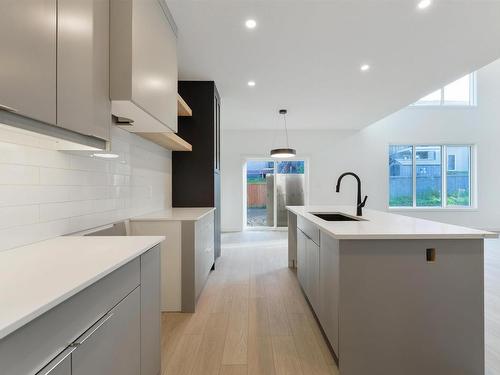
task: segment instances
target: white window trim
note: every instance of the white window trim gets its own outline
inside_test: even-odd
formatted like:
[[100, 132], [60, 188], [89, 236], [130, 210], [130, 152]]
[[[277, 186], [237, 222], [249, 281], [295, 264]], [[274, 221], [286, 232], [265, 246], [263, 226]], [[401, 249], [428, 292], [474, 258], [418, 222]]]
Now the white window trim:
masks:
[[[421, 143], [415, 144], [400, 142], [402, 143], [392, 143], [388, 145], [388, 150], [393, 146], [399, 146], [403, 145], [412, 147], [412, 188], [413, 206], [390, 206], [390, 174], [388, 174], [387, 205], [387, 209], [391, 211], [419, 211], [423, 212], [428, 211], [457, 211], [465, 211], [469, 212], [478, 211], [477, 188], [477, 177], [476, 144], [460, 143], [455, 144], [449, 143], [445, 144], [439, 143]], [[442, 188], [441, 192], [442, 206], [438, 207], [426, 206], [416, 206], [416, 146], [441, 146], [441, 165], [442, 173], [441, 177]], [[447, 147], [470, 147], [469, 164], [469, 194], [470, 206], [447, 206], [447, 188], [446, 184], [447, 168]]]
[[440, 104], [417, 104], [422, 98], [413, 103], [408, 106], [410, 108], [419, 109], [439, 109], [444, 107], [447, 108], [465, 109], [469, 109], [477, 107], [477, 72], [469, 73], [469, 104], [448, 104], [444, 99], [444, 90], [446, 86], [440, 88], [434, 91], [440, 91]]

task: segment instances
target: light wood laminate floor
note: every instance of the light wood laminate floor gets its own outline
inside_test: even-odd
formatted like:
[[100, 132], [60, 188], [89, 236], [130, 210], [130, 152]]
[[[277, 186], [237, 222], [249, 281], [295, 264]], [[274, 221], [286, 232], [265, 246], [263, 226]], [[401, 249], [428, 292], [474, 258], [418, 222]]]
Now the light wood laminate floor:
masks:
[[[293, 375], [338, 374], [337, 368], [308, 305], [300, 289], [295, 273], [287, 267], [287, 253], [286, 232], [245, 232], [223, 235], [223, 253], [202, 294], [195, 314], [164, 313], [162, 319], [162, 375], [258, 375], [262, 374]], [[486, 244], [485, 259], [486, 350], [486, 375], [500, 374], [500, 240], [487, 240]]]
[[286, 232], [245, 232], [223, 235], [223, 253], [200, 298], [197, 310], [195, 314], [163, 313], [162, 362], [164, 375], [222, 375], [259, 374], [293, 375], [338, 374], [336, 366], [300, 289], [294, 272], [287, 267]]

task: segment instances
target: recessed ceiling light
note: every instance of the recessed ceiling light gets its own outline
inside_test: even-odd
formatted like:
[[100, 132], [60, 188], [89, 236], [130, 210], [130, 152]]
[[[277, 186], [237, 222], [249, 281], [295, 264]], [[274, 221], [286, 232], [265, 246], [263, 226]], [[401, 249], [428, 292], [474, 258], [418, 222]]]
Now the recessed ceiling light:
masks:
[[257, 22], [253, 19], [248, 19], [247, 21], [246, 19], [245, 26], [249, 29], [253, 29], [257, 26]]
[[421, 0], [418, 4], [418, 6], [417, 4], [418, 9], [425, 9], [429, 7], [431, 5], [432, 1], [433, 0]]
[[110, 153], [94, 153], [93, 156], [96, 157], [110, 159], [118, 158], [119, 156], [118, 154]]
[[254, 87], [256, 85], [255, 81], [248, 81], [247, 85], [251, 87]]
[[370, 65], [366, 64], [362, 64], [364, 65], [361, 65], [360, 70], [365, 72], [366, 71], [370, 70]]

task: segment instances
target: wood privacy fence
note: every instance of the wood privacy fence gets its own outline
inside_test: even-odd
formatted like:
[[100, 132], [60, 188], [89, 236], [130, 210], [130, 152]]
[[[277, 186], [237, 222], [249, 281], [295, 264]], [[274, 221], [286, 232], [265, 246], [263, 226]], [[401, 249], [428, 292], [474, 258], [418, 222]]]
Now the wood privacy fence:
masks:
[[247, 184], [247, 207], [252, 208], [266, 208], [267, 184], [263, 184]]

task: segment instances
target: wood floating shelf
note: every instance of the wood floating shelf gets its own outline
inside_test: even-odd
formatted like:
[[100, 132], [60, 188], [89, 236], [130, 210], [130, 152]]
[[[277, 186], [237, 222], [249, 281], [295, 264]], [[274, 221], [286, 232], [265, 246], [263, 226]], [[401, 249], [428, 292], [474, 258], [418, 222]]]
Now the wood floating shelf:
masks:
[[176, 151], [184, 151], [188, 152], [192, 151], [192, 145], [190, 144], [174, 133], [170, 132], [166, 132], [164, 133], [135, 133], [142, 137], [159, 145], [169, 150]]
[[183, 117], [188, 117], [192, 116], [192, 110], [179, 94], [177, 94], [177, 104], [178, 116]]

